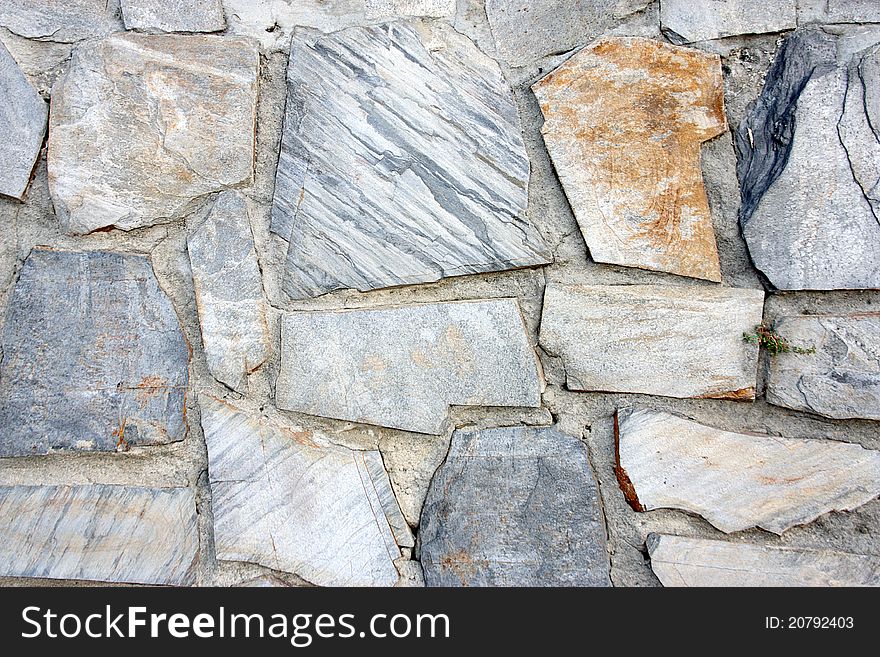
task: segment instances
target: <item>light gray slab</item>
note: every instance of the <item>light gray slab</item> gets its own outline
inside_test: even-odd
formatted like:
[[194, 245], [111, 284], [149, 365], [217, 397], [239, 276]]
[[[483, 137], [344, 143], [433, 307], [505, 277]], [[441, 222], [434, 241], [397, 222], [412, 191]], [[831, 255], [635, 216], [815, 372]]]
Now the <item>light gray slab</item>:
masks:
[[449, 17], [456, 13], [456, 0], [365, 0], [365, 9], [367, 18], [372, 19], [395, 16]]
[[0, 575], [5, 576], [184, 586], [193, 584], [199, 544], [195, 498], [190, 488], [150, 488], [131, 486], [83, 485], [79, 486], [0, 486]]
[[698, 513], [720, 530], [729, 533], [757, 527], [779, 534], [796, 525], [805, 524], [830, 511], [845, 511], [857, 508], [880, 495], [880, 452], [865, 449], [859, 445], [823, 439], [798, 439], [723, 431], [667, 413], [640, 409], [624, 409], [618, 412], [618, 478], [631, 505], [638, 510], [673, 508]]
[[661, 24], [666, 34], [676, 42], [687, 43], [717, 39], [730, 36], [778, 32], [797, 28], [797, 0], [766, 0], [762, 2], [759, 9], [751, 0], [662, 0], [660, 7]]
[[204, 395], [200, 397], [201, 419], [207, 445], [217, 558], [222, 560], [252, 562], [277, 570], [294, 573], [315, 584], [331, 586], [392, 586], [399, 577], [393, 561], [401, 556], [399, 546], [413, 546], [413, 538], [394, 497], [378, 451], [357, 451], [334, 445], [318, 432], [281, 425], [262, 417], [250, 415], [225, 402]]
[[311, 30], [298, 30], [292, 42], [288, 75], [288, 100], [272, 210], [272, 231], [290, 241], [282, 287], [292, 299], [309, 298], [342, 288], [372, 289], [434, 281], [446, 277], [540, 265], [550, 261], [549, 250], [526, 217], [529, 165], [513, 95], [497, 64], [477, 50], [473, 43], [444, 23], [419, 24], [400, 21], [375, 26], [351, 28], [327, 36]]
[[247, 393], [247, 375], [261, 366], [269, 356], [270, 340], [267, 321], [267, 305], [264, 298], [260, 271], [245, 199], [239, 192], [227, 191], [219, 195], [207, 220], [189, 234], [187, 243], [194, 283], [201, 332], [209, 369], [214, 377], [236, 391]]
[[791, 547], [762, 546], [739, 543], [654, 534], [649, 537], [647, 544], [653, 570], [665, 587], [813, 587], [880, 586], [880, 556], [855, 554], [828, 550], [817, 550]]
[[118, 4], [107, 0], [0, 0], [0, 27], [4, 27], [14, 33], [27, 38], [71, 43], [84, 39], [104, 36], [112, 32], [123, 29], [122, 22], [117, 14]]
[[770, 403], [802, 411], [806, 411], [837, 419], [859, 418], [880, 420], [880, 313], [845, 316], [818, 316], [784, 317], [775, 322], [774, 329], [790, 343], [804, 349], [816, 349], [813, 354], [782, 353], [769, 360], [769, 375], [766, 396]]
[[213, 32], [225, 30], [226, 25], [221, 0], [121, 0], [121, 10], [126, 29], [152, 30], [164, 32]]
[[0, 194], [22, 199], [41, 149], [47, 126], [48, 106], [31, 85], [5, 46], [0, 42], [0, 131], [5, 141], [0, 152]]
[[552, 283], [546, 287], [539, 343], [548, 353], [561, 358], [565, 366], [567, 387], [573, 390], [641, 393], [673, 397], [703, 397], [753, 399], [755, 393], [758, 347], [744, 342], [743, 333], [752, 333], [762, 318], [764, 293], [759, 290], [718, 287], [687, 287], [642, 285], [598, 286]]
[[26, 258], [10, 299], [2, 335], [3, 360], [0, 366], [0, 456], [35, 455], [63, 449], [109, 451], [133, 445], [153, 445], [182, 440], [186, 433], [184, 411], [190, 353], [178, 319], [167, 295], [160, 289], [149, 260], [143, 256], [109, 252], [71, 252], [37, 248]]
[[147, 35], [124, 32], [75, 50], [69, 70], [53, 87], [48, 150], [49, 187], [59, 220], [66, 233], [81, 234], [110, 226], [127, 230], [177, 219], [193, 209], [193, 200], [219, 190], [251, 183], [253, 175], [254, 138], [259, 62], [257, 46], [249, 40], [203, 35]]
[[286, 313], [282, 318], [280, 371], [277, 383], [276, 402], [280, 409], [437, 435], [442, 434], [450, 405], [538, 407], [543, 384], [534, 351], [528, 339], [517, 302], [513, 298], [332, 311]]
[[880, 22], [880, 4], [875, 0], [798, 0], [799, 10], [799, 19], [801, 23], [815, 22], [820, 23], [875, 23]]
[[455, 431], [446, 461], [434, 476], [422, 513], [419, 537], [419, 556], [428, 586], [610, 586], [604, 524], [596, 485], [587, 456], [586, 446], [575, 437], [565, 435], [553, 428], [512, 427], [470, 432]]

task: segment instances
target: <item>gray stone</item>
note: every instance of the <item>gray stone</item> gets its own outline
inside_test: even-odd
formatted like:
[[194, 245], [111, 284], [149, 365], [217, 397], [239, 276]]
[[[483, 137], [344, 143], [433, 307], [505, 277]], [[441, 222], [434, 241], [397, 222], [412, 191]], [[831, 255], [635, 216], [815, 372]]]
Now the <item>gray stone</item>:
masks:
[[60, 449], [109, 451], [135, 445], [152, 445], [182, 440], [185, 435], [184, 407], [188, 376], [189, 348], [169, 299], [160, 288], [147, 257], [109, 252], [72, 252], [35, 248], [25, 261], [9, 302], [2, 338], [3, 359], [0, 368], [0, 457], [41, 454]]
[[[880, 288], [880, 226], [876, 209], [878, 134], [866, 127], [880, 110], [857, 100], [868, 97], [859, 88], [865, 79], [877, 80], [875, 51], [839, 62], [837, 38], [818, 30], [801, 30], [787, 38], [766, 78], [764, 89], [739, 128], [736, 138], [742, 199], [740, 222], [754, 263], [779, 290]], [[855, 66], [866, 78], [848, 74], [849, 66]]]
[[627, 499], [637, 511], [646, 511], [661, 508], [675, 508], [699, 514], [723, 532], [729, 533], [757, 527], [779, 534], [796, 525], [806, 524], [831, 511], [846, 511], [859, 507], [880, 495], [880, 452], [865, 449], [859, 445], [823, 439], [797, 439], [722, 431], [668, 413], [639, 409], [622, 409], [616, 417], [617, 476]]
[[743, 341], [743, 333], [751, 333], [762, 318], [763, 291], [749, 289], [636, 285], [596, 286], [551, 283], [546, 287], [539, 343], [549, 354], [561, 357], [565, 367], [567, 387], [572, 390], [640, 393], [684, 398], [699, 397], [754, 399], [758, 348]]
[[126, 29], [153, 30], [164, 32], [213, 32], [225, 30], [226, 25], [221, 0], [121, 0], [121, 10]]
[[519, 307], [515, 299], [497, 299], [336, 311], [294, 312], [283, 315], [281, 334], [281, 363], [276, 392], [277, 407], [309, 414], [438, 435], [444, 432], [449, 405], [538, 407], [543, 384], [534, 351], [528, 340]]
[[411, 527], [416, 527], [432, 477], [448, 452], [449, 442], [448, 437], [430, 436], [400, 432], [383, 437], [378, 445], [393, 488], [405, 518]]
[[751, 0], [662, 0], [660, 4], [661, 25], [665, 33], [675, 42], [688, 43], [717, 39], [736, 35], [769, 33], [795, 29], [797, 25], [797, 0], [763, 0], [759, 9]]
[[194, 492], [187, 488], [153, 488], [105, 485], [83, 485], [79, 486], [0, 486], [0, 575], [6, 576], [183, 586], [193, 584], [199, 543]]
[[61, 225], [68, 233], [81, 234], [111, 226], [128, 230], [178, 218], [194, 208], [194, 200], [216, 191], [250, 183], [253, 177], [254, 143], [259, 57], [257, 46], [248, 40], [202, 35], [144, 35], [126, 32], [76, 49], [68, 72], [54, 86], [50, 118], [48, 160], [50, 190]]
[[798, 0], [798, 5], [799, 22], [804, 23], [812, 22], [825, 23], [875, 23], [880, 22], [880, 4], [875, 0]]
[[652, 0], [580, 0], [576, 3], [569, 0], [486, 0], [485, 9], [499, 56], [513, 66], [523, 66], [543, 57], [566, 52], [584, 45], [608, 31], [625, 18], [648, 7]]
[[400, 546], [413, 546], [413, 539], [395, 499], [378, 451], [356, 451], [332, 444], [325, 435], [309, 430], [284, 426], [267, 418], [250, 416], [230, 404], [203, 395], [199, 400], [208, 454], [217, 559], [250, 562], [277, 570], [294, 573], [315, 584], [331, 586], [393, 586], [399, 578], [393, 562], [401, 556]]
[[105, 0], [0, 0], [0, 25], [21, 36], [29, 38], [69, 43], [89, 38], [101, 37], [123, 28], [122, 23], [117, 13], [118, 3]]
[[519, 119], [512, 94], [496, 63], [478, 51], [472, 42], [445, 24], [394, 22], [376, 26], [353, 28], [325, 36], [310, 30], [298, 30], [292, 43], [288, 73], [289, 94], [275, 188], [271, 230], [289, 241], [283, 288], [292, 299], [310, 298], [341, 288], [371, 289], [435, 281], [445, 277], [541, 265], [551, 260], [547, 248], [525, 215], [530, 165], [523, 144]]
[[858, 418], [880, 420], [880, 313], [845, 316], [819, 316], [783, 317], [774, 324], [775, 331], [792, 344], [806, 349], [815, 348], [814, 354], [783, 353], [769, 360], [769, 376], [766, 394], [769, 403], [837, 419]]
[[605, 530], [597, 489], [584, 443], [553, 428], [512, 427], [471, 432], [455, 431], [447, 460], [434, 477], [422, 515], [419, 539], [419, 556], [428, 586], [610, 586]]
[[247, 375], [261, 366], [269, 356], [270, 340], [267, 319], [267, 305], [264, 299], [260, 272], [245, 200], [240, 193], [228, 191], [220, 194], [207, 220], [189, 235], [187, 243], [193, 277], [201, 332], [209, 369], [214, 377], [236, 391], [243, 393], [247, 392]]
[[456, 9], [456, 0], [365, 0], [366, 18], [373, 19], [394, 16], [448, 17], [454, 14]]
[[654, 534], [649, 537], [647, 544], [653, 570], [665, 587], [829, 587], [880, 586], [880, 557], [875, 555], [855, 554], [829, 550], [819, 550], [782, 546], [764, 546]]
[[31, 85], [4, 45], [0, 42], [0, 131], [5, 143], [0, 151], [0, 194], [22, 199], [41, 149], [47, 126], [48, 110], [46, 103]]

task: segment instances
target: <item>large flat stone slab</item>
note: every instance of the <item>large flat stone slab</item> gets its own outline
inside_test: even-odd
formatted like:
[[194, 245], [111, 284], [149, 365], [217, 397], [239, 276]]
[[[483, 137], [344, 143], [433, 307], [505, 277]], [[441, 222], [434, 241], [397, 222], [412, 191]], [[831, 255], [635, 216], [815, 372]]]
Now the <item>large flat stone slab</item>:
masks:
[[202, 35], [144, 35], [125, 32], [75, 50], [68, 72], [53, 88], [48, 151], [49, 185], [58, 218], [67, 233], [80, 234], [111, 226], [128, 230], [178, 218], [193, 208], [193, 201], [214, 191], [249, 183], [253, 178], [254, 136], [259, 60], [257, 46], [248, 40]]
[[797, 0], [765, 0], [758, 9], [750, 0], [663, 0], [660, 4], [660, 15], [662, 27], [668, 36], [678, 42], [687, 43], [710, 40], [739, 35], [769, 33], [795, 29], [797, 25]]
[[607, 586], [611, 583], [604, 525], [597, 487], [588, 460], [586, 446], [579, 440], [551, 428], [512, 427], [470, 432], [455, 431], [447, 458], [433, 479], [421, 517], [419, 556], [428, 586]]
[[718, 252], [700, 166], [700, 144], [726, 131], [720, 57], [643, 38], [605, 38], [587, 47], [533, 86], [545, 118], [542, 135], [594, 261], [637, 267], [716, 281], [722, 280]]
[[228, 191], [220, 194], [208, 218], [189, 235], [187, 242], [194, 283], [201, 332], [209, 369], [214, 377], [231, 388], [244, 394], [247, 390], [247, 375], [261, 366], [269, 356], [270, 340], [267, 319], [267, 305], [264, 298], [260, 271], [245, 199], [238, 192]]
[[656, 534], [650, 536], [647, 543], [653, 570], [665, 587], [815, 587], [880, 586], [880, 557], [827, 550], [818, 550], [790, 547], [763, 546]]
[[45, 136], [48, 117], [48, 106], [31, 85], [5, 46], [0, 42], [0, 134], [4, 135], [4, 144], [0, 152], [0, 194], [22, 199], [29, 182]]
[[166, 32], [214, 32], [224, 30], [226, 25], [221, 0], [121, 0], [121, 10], [126, 29], [133, 29]]
[[766, 394], [768, 401], [773, 404], [837, 419], [860, 418], [880, 420], [880, 313], [845, 316], [817, 316], [783, 317], [775, 322], [775, 330], [793, 344], [816, 351], [811, 354], [782, 353], [769, 360], [769, 376]]
[[403, 21], [349, 29], [326, 36], [311, 30], [298, 30], [292, 43], [288, 73], [288, 100], [273, 203], [272, 231], [289, 241], [283, 289], [293, 299], [310, 298], [341, 288], [372, 289], [434, 281], [446, 277], [540, 265], [549, 262], [551, 254], [526, 216], [529, 165], [513, 95], [497, 64], [477, 50], [473, 43], [444, 23], [418, 24]]
[[83, 485], [79, 486], [0, 486], [0, 575], [4, 576], [183, 586], [193, 584], [199, 543], [194, 492], [188, 488], [149, 488], [133, 486]]
[[252, 562], [277, 570], [294, 573], [315, 584], [331, 586], [392, 586], [399, 577], [393, 561], [401, 556], [399, 546], [413, 547], [413, 538], [396, 501], [379, 451], [357, 451], [334, 445], [318, 432], [279, 425], [265, 418], [249, 415], [222, 401], [202, 395], [200, 402], [202, 423], [207, 443], [217, 559]]
[[84, 39], [104, 36], [112, 32], [123, 29], [122, 23], [108, 0], [3, 0], [0, 4], [0, 27], [4, 27], [14, 33], [27, 38], [70, 43]]
[[763, 291], [749, 289], [636, 285], [602, 286], [551, 283], [546, 287], [539, 343], [548, 353], [561, 358], [565, 366], [567, 387], [572, 390], [640, 393], [682, 398], [701, 397], [754, 399], [758, 348], [743, 341], [743, 333], [752, 333], [762, 319]]
[[799, 19], [801, 23], [815, 22], [822, 23], [880, 23], [880, 5], [874, 0], [798, 0], [799, 10]]
[[880, 193], [878, 187], [880, 147], [876, 126], [880, 110], [875, 92], [879, 79], [876, 48], [850, 58], [841, 58], [838, 37], [808, 28], [788, 36], [767, 76], [764, 89], [739, 128], [736, 138], [742, 199], [740, 222], [753, 261], [776, 288], [787, 290], [812, 289], [816, 290], [880, 288]]
[[616, 416], [617, 469], [618, 479], [631, 505], [639, 512], [661, 508], [674, 508], [699, 514], [720, 530], [729, 533], [757, 527], [779, 534], [793, 526], [805, 524], [830, 511], [844, 511], [856, 508], [880, 495], [880, 452], [864, 449], [860, 445], [820, 439], [797, 439], [722, 431], [664, 412], [623, 409]]
[[75, 252], [34, 249], [25, 261], [9, 301], [2, 337], [3, 360], [0, 366], [0, 457], [41, 454], [64, 449], [110, 451], [134, 445], [155, 445], [184, 439], [185, 433], [184, 409], [188, 377], [189, 349], [170, 300], [160, 288], [147, 257], [111, 252]]
[[543, 384], [534, 351], [528, 339], [518, 305], [515, 299], [497, 299], [336, 311], [294, 312], [283, 315], [281, 334], [281, 363], [276, 392], [276, 403], [281, 409], [429, 434], [442, 434], [450, 405], [538, 407]]

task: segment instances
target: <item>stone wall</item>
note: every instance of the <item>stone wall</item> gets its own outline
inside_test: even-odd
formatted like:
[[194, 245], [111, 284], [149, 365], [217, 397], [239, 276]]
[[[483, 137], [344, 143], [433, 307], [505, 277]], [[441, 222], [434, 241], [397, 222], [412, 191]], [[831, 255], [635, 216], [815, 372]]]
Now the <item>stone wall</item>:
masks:
[[149, 583], [183, 585], [522, 585], [877, 584], [880, 570], [880, 295], [880, 7], [872, 0], [715, 0], [357, 0], [301, 1], [0, 0], [0, 238], [0, 577], [2, 584]]

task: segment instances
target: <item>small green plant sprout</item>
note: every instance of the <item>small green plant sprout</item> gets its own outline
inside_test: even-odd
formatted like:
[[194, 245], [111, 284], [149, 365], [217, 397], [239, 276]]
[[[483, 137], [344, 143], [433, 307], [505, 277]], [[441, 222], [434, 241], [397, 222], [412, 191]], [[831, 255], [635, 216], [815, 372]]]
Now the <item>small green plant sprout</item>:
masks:
[[789, 353], [802, 354], [806, 355], [815, 353], [815, 347], [808, 348], [792, 345], [784, 338], [774, 331], [773, 328], [763, 323], [755, 327], [755, 334], [750, 334], [744, 333], [743, 336], [744, 341], [752, 344], [757, 344], [761, 347], [765, 348], [772, 358], [782, 353]]

